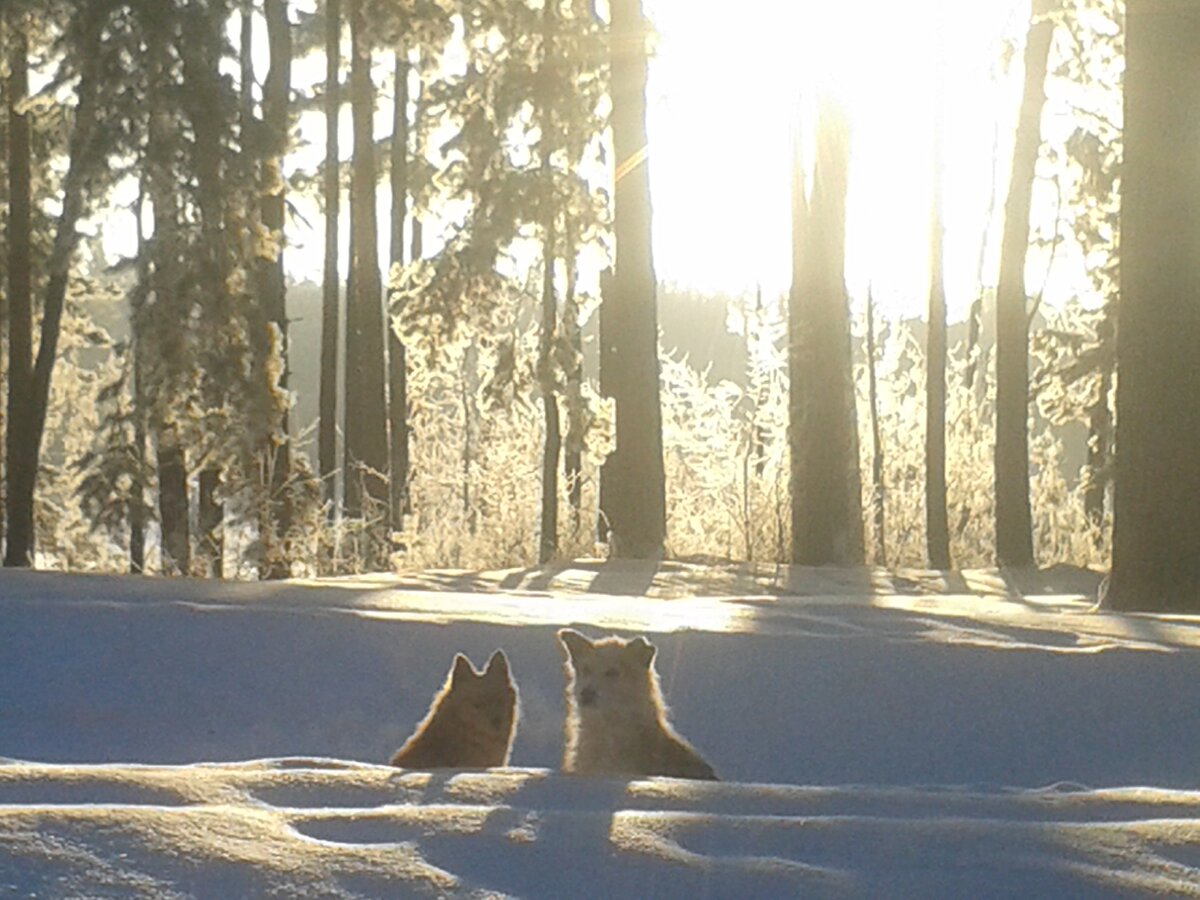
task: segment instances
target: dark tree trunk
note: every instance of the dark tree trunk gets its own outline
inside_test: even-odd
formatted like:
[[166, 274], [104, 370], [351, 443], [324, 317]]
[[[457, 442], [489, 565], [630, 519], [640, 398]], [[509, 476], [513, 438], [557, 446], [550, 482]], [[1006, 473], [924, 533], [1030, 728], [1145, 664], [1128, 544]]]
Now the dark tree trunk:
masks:
[[[946, 302], [943, 269], [943, 231], [941, 205], [941, 164], [935, 166], [930, 243], [930, 289], [928, 301], [928, 326], [926, 350], [926, 425], [925, 440], [926, 474], [925, 492], [927, 557], [930, 568], [948, 570], [951, 566], [946, 491], [946, 371], [947, 357]], [[937, 138], [940, 144], [940, 127]]]
[[568, 422], [564, 458], [564, 476], [567, 482], [569, 503], [571, 512], [571, 533], [574, 538], [578, 536], [582, 512], [582, 454], [585, 438], [585, 405], [583, 397], [583, 351], [577, 294], [578, 267], [576, 262], [574, 233], [569, 216], [566, 227], [567, 267], [563, 318], [564, 336], [570, 348], [569, 362], [565, 374], [566, 389], [565, 394]]
[[539, 562], [546, 564], [558, 554], [558, 472], [562, 446], [561, 429], [553, 368], [553, 349], [557, 336], [557, 303], [554, 286], [555, 232], [553, 218], [556, 211], [552, 209], [543, 227], [543, 287], [539, 357], [539, 371], [545, 426], [543, 456], [539, 556]]
[[351, 514], [386, 513], [389, 498], [387, 476], [389, 463], [386, 391], [385, 329], [377, 241], [376, 183], [373, 128], [375, 90], [371, 81], [369, 40], [361, 8], [362, 0], [350, 0], [348, 7], [352, 46], [351, 96], [354, 125], [354, 155], [351, 206], [352, 231], [351, 278], [347, 315], [346, 390], [347, 455], [352, 467], [345, 477], [360, 484], [362, 493], [347, 491], [347, 505]]
[[[0, 288], [0, 549], [5, 543], [6, 515], [4, 461], [6, 454], [6, 430], [7, 408], [6, 375], [8, 368], [4, 360], [8, 319], [7, 291]], [[8, 134], [8, 116], [14, 109], [10, 104], [9, 81], [0, 81], [0, 96], [3, 100], [5, 108], [3, 151], [5, 164], [5, 183], [7, 179], [9, 157]], [[6, 52], [12, 45], [8, 38], [10, 24], [8, 15], [0, 13], [0, 54], [0, 58], [8, 59]], [[4, 184], [4, 202], [8, 202], [8, 183]], [[0, 285], [7, 287], [4, 276], [0, 274]], [[27, 47], [22, 53], [27, 58]]]
[[143, 214], [145, 199], [145, 176], [143, 175], [135, 205], [137, 260], [137, 283], [134, 289], [130, 320], [133, 376], [134, 455], [138, 476], [132, 488], [133, 497], [130, 509], [130, 535], [129, 540], [130, 574], [144, 573], [146, 528], [145, 491], [142, 476], [146, 469], [147, 455], [147, 411], [143, 354], [145, 350], [144, 305], [149, 292], [151, 275], [149, 249], [144, 233]]
[[665, 482], [662, 439], [655, 274], [652, 247], [652, 217], [646, 123], [647, 27], [639, 0], [615, 0], [611, 4], [611, 62], [612, 126], [615, 168], [614, 212], [615, 272], [603, 294], [602, 363], [608, 365], [601, 378], [616, 406], [616, 449], [607, 459], [602, 470], [601, 507], [611, 528], [611, 548], [615, 557], [654, 558], [662, 556], [666, 533]]
[[338, 127], [341, 99], [340, 95], [341, 39], [341, 0], [327, 0], [325, 41], [326, 71], [324, 109], [326, 128], [326, 147], [323, 186], [325, 229], [319, 400], [318, 465], [324, 496], [330, 516], [335, 513], [334, 502], [336, 494], [338, 401], [337, 367], [340, 342], [340, 285], [339, 262], [340, 174]]
[[793, 177], [793, 280], [789, 306], [789, 436], [791, 451], [791, 477], [792, 563], [810, 565], [861, 565], [864, 556], [861, 487], [850, 337], [849, 304], [844, 277], [845, 212], [849, 148], [846, 124], [830, 102], [824, 103], [820, 115], [813, 168], [811, 200], [806, 201], [803, 172], [798, 164]]
[[478, 385], [478, 352], [475, 342], [470, 342], [466, 349], [460, 384], [460, 398], [464, 421], [461, 460], [461, 511], [464, 519], [467, 523], [469, 534], [474, 535], [478, 532], [478, 511], [472, 504], [472, 470], [475, 460], [476, 428], [479, 417], [475, 398]]
[[30, 129], [28, 115], [18, 109], [28, 95], [28, 40], [24, 16], [10, 12], [7, 18], [9, 75], [6, 87], [7, 110], [9, 202], [7, 241], [7, 303], [9, 347], [6, 448], [6, 533], [8, 542], [5, 565], [30, 565], [33, 546], [33, 484], [35, 476], [26, 452], [29, 442], [28, 400], [32, 391], [32, 324], [31, 227], [32, 191]]
[[[1113, 360], [1107, 351], [1102, 351], [1097, 398], [1088, 411], [1089, 433], [1086, 465], [1088, 474], [1084, 497], [1085, 512], [1092, 523], [1099, 529], [1104, 520], [1106, 489], [1109, 479], [1109, 455], [1112, 442], [1112, 415], [1109, 398], [1113, 379]], [[1111, 303], [1105, 308], [1097, 328], [1097, 339], [1102, 348], [1111, 347], [1115, 337], [1114, 333]]]
[[1200, 429], [1200, 229], [1200, 169], [1194, 151], [1200, 144], [1200, 118], [1192, 114], [1200, 100], [1200, 5], [1178, 0], [1127, 0], [1126, 15], [1125, 131], [1121, 223], [1121, 284], [1117, 342], [1116, 465], [1113, 560], [1108, 601], [1114, 608], [1129, 610], [1200, 610], [1200, 457], [1196, 444]]
[[[221, 60], [224, 37], [222, 24], [205, 20], [199, 9], [189, 9], [179, 50], [182, 59], [184, 87], [182, 107], [195, 135], [195, 161], [201, 240], [198, 257], [189, 261], [189, 274], [203, 285], [205, 312], [221, 321], [235, 315], [231, 294], [231, 238], [225, 222], [229, 202], [228, 169], [221, 137], [227, 125], [221, 102]], [[246, 311], [250, 329], [249, 342], [260, 370], [267, 340], [265, 321], [261, 304]], [[208, 372], [200, 387], [203, 402], [214, 407], [225, 403], [231, 389]], [[182, 476], [173, 471], [176, 461], [169, 459], [171, 479], [183, 478], [182, 497], [171, 497], [173, 515], [186, 516], [187, 507], [186, 471]], [[199, 476], [207, 484], [216, 484], [221, 478], [222, 463], [209, 458]], [[196, 549], [208, 570], [214, 570], [210, 544], [202, 540]], [[260, 517], [260, 539], [268, 543], [271, 532], [264, 533]], [[185, 467], [186, 455], [180, 447], [178, 465]], [[188, 532], [190, 525], [185, 522], [172, 527]], [[171, 434], [167, 446], [171, 447], [181, 436]], [[269, 423], [250, 423], [260, 428], [271, 428]], [[179, 560], [179, 548], [172, 548], [173, 559]], [[173, 493], [180, 491], [178, 484], [169, 487]], [[191, 561], [181, 572], [187, 575]], [[206, 356], [202, 350], [201, 365]]]
[[353, 309], [352, 299], [355, 295], [355, 271], [352, 259], [356, 241], [354, 216], [351, 215], [348, 230], [348, 254], [351, 258], [345, 280], [345, 316], [343, 324], [344, 345], [341, 349], [343, 362], [342, 383], [342, 410], [343, 436], [341, 458], [341, 467], [343, 483], [343, 495], [342, 502], [344, 514], [351, 517], [361, 516], [363, 508], [363, 481], [352, 455], [349, 434], [350, 387], [355, 384], [349, 353], [352, 345], [351, 333]]
[[[276, 238], [278, 249], [274, 260], [260, 260], [260, 301], [266, 329], [274, 330], [274, 335], [266, 335], [259, 348], [261, 377], [267, 382], [263, 387], [274, 400], [271, 408], [278, 411], [278, 418], [268, 430], [261, 453], [265, 474], [263, 488], [267, 493], [267, 504], [260, 522], [260, 535], [264, 548], [264, 568], [260, 575], [268, 580], [290, 576], [290, 556], [288, 540], [293, 512], [289, 487], [291, 471], [291, 451], [287, 397], [288, 373], [288, 330], [284, 265], [285, 190], [283, 163], [289, 141], [292, 40], [286, 0], [265, 0], [264, 7], [268, 37], [270, 65], [263, 92], [263, 121], [268, 147], [261, 174], [264, 185], [261, 206], [262, 223]], [[274, 356], [282, 357], [277, 369]], [[278, 371], [278, 384], [271, 382]]]
[[205, 468], [199, 475], [197, 510], [198, 514], [199, 554], [208, 570], [202, 574], [211, 578], [222, 578], [224, 570], [224, 546], [223, 507], [218, 495], [221, 483], [221, 472], [212, 466]]
[[[389, 314], [386, 318], [389, 354], [390, 495], [392, 527], [400, 530], [408, 505], [409, 443], [406, 348], [397, 331], [391, 324], [391, 315], [397, 312], [389, 305]], [[394, 55], [394, 82], [393, 135], [391, 145], [391, 183], [392, 203], [390, 245], [390, 261], [393, 268], [403, 265], [405, 260], [405, 224], [408, 209], [409, 133], [408, 107], [409, 101], [409, 67], [406, 50], [397, 50]]]
[[1025, 85], [1013, 154], [1012, 175], [1006, 207], [996, 305], [996, 417], [995, 482], [996, 555], [999, 566], [1026, 566], [1034, 564], [1031, 505], [1029, 491], [1028, 426], [1029, 393], [1028, 386], [1028, 311], [1024, 274], [1029, 235], [1031, 193], [1041, 138], [1040, 121], [1045, 98], [1044, 88], [1054, 23], [1046, 14], [1053, 0], [1035, 0], [1025, 53]]
[[539, 342], [538, 373], [545, 425], [542, 470], [539, 563], [547, 563], [558, 554], [558, 523], [559, 469], [562, 447], [561, 423], [558, 406], [554, 351], [558, 336], [558, 307], [554, 281], [554, 273], [557, 250], [557, 224], [558, 208], [551, 157], [558, 148], [558, 124], [553, 101], [556, 76], [555, 17], [553, 4], [545, 3], [542, 13], [542, 49], [537, 101], [541, 130], [539, 147], [543, 192], [542, 243], [543, 283]]
[[10, 492], [7, 499], [9, 514], [5, 565], [30, 565], [34, 549], [34, 494], [51, 385], [73, 254], [79, 241], [76, 225], [84, 213], [84, 187], [91, 173], [104, 159], [93, 145], [99, 111], [98, 94], [101, 77], [101, 42], [103, 8], [80, 13], [87, 16], [80, 44], [72, 50], [80, 54], [80, 79], [76, 90], [78, 99], [68, 147], [68, 167], [63, 180], [61, 209], [56, 222], [54, 241], [47, 267], [48, 277], [42, 304], [42, 319], [37, 353], [18, 429], [18, 449], [19, 478], [11, 478], [13, 458], [10, 456]]
[[165, 575], [186, 575], [190, 573], [191, 565], [190, 530], [188, 518], [188, 491], [185, 455], [173, 430], [166, 429], [160, 433], [157, 453], [159, 476], [159, 512], [162, 529], [162, 570]]
[[[598, 312], [598, 369], [600, 394], [605, 397], [615, 397], [618, 383], [619, 361], [616, 351], [616, 317], [615, 304], [610, 304], [605, 300], [613, 295], [613, 272], [610, 267], [600, 273], [601, 301]], [[598, 542], [604, 543], [612, 540], [612, 523], [608, 515], [608, 506], [616, 495], [615, 473], [609, 462], [613, 454], [601, 466], [600, 476], [596, 538]]]
[[414, 209], [412, 220], [411, 254], [410, 258], [415, 261], [423, 258], [423, 223], [418, 210]]
[[253, 28], [254, 0], [241, 0], [239, 31], [239, 53], [240, 75], [239, 102], [240, 125], [243, 135], [247, 134], [254, 126], [254, 101]]
[[[185, 313], [179, 298], [180, 277], [179, 200], [173, 169], [175, 128], [167, 109], [169, 81], [166, 40], [165, 36], [150, 43], [148, 54], [150, 73], [148, 148], [146, 167], [148, 194], [152, 205], [155, 228], [152, 250], [151, 288], [155, 296], [155, 306], [165, 310], [173, 331], [158, 342], [157, 353], [167, 358], [184, 353], [183, 329]], [[164, 574], [187, 574], [191, 568], [186, 459], [174, 428], [164, 421], [163, 409], [171, 406], [170, 400], [159, 397], [153, 408], [158, 484], [161, 568]]]
[[875, 564], [882, 566], [887, 566], [885, 504], [884, 455], [879, 418], [877, 375], [876, 329], [873, 294], [869, 288], [867, 302], [867, 361], [872, 440], [872, 511], [875, 541]]
[[[416, 188], [414, 187], [411, 214], [411, 235], [409, 259], [415, 261], [423, 258], [423, 227], [417, 202]], [[415, 64], [411, 67], [415, 70], [416, 88], [413, 120], [419, 127], [425, 113], [425, 88], [419, 65]], [[413, 158], [422, 159], [423, 150], [419, 129], [413, 133]], [[419, 48], [415, 53], [416, 62], [421, 61]]]

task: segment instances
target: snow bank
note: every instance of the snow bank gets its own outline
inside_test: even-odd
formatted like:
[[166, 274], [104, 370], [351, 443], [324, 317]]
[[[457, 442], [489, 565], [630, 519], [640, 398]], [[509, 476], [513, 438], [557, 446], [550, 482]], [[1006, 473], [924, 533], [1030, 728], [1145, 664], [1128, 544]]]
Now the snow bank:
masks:
[[[1200, 677], [1200, 623], [1192, 617], [1117, 616], [1094, 610], [1098, 575], [1072, 570], [1004, 578], [993, 572], [939, 573], [582, 563], [535, 571], [448, 573], [265, 585], [0, 572], [0, 755], [15, 761], [0, 767], [0, 891], [47, 896], [290, 896], [503, 895], [764, 896], [805, 894], [1026, 896], [1159, 890], [1200, 892], [1198, 708], [1187, 701]], [[676, 725], [718, 769], [726, 783], [579, 779], [553, 774], [561, 750], [562, 672], [554, 631], [568, 624], [590, 633], [646, 633], [659, 647], [658, 667]], [[482, 662], [497, 646], [507, 650], [523, 707], [510, 771], [417, 774], [380, 767], [423, 714], [455, 651]]]
[[9, 859], [0, 876], [0, 892], [38, 896], [244, 897], [276, 895], [342, 897], [403, 895], [589, 897], [854, 895], [859, 896], [1052, 896], [1194, 889], [1200, 838], [1200, 794], [1159, 791], [1085, 791], [1073, 788], [989, 793], [900, 789], [812, 788], [682, 782], [668, 779], [625, 782], [560, 776], [536, 768], [430, 774], [312, 759], [279, 759], [236, 764], [173, 767], [0, 765], [0, 846]]

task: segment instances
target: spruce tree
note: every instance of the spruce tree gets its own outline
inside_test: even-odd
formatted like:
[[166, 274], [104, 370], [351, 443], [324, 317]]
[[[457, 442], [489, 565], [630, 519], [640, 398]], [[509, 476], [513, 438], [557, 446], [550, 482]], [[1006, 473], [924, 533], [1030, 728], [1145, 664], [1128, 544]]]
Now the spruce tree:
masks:
[[848, 179], [849, 136], [845, 118], [828, 99], [821, 104], [817, 126], [816, 154], [812, 164], [811, 196], [806, 196], [805, 175], [798, 163], [793, 176], [793, 280], [789, 302], [789, 430], [791, 453], [791, 563], [810, 565], [861, 565], [864, 553], [859, 456], [850, 346], [849, 301], [844, 279], [845, 203]]
[[1120, 304], [1117, 361], [1116, 467], [1113, 559], [1108, 603], [1119, 610], [1194, 611], [1200, 608], [1200, 457], [1195, 439], [1200, 432], [1200, 256], [1200, 221], [1195, 214], [1200, 198], [1200, 168], [1192, 151], [1200, 142], [1200, 119], [1191, 113], [1200, 97], [1200, 6], [1168, 0], [1127, 0], [1124, 157], [1122, 176]]
[[341, 50], [342, 28], [341, 0], [325, 0], [325, 51], [326, 69], [323, 107], [326, 131], [322, 194], [325, 230], [322, 288], [322, 316], [319, 389], [318, 468], [327, 510], [333, 515], [336, 473], [339, 466], [337, 458], [338, 402], [338, 361], [341, 342], [341, 302], [339, 256], [339, 236], [341, 197], [341, 178], [338, 127], [341, 108]]
[[1025, 51], [1025, 85], [1013, 154], [1012, 176], [1006, 205], [996, 306], [996, 425], [995, 470], [996, 560], [1002, 566], [1026, 566], [1034, 564], [1031, 502], [1029, 490], [1028, 418], [1029, 414], [1028, 361], [1029, 349], [1029, 314], [1024, 274], [1029, 238], [1031, 192], [1041, 140], [1041, 116], [1045, 98], [1045, 80], [1055, 21], [1049, 15], [1055, 0], [1035, 0]]
[[665, 474], [663, 461], [657, 314], [657, 283], [653, 259], [648, 136], [646, 126], [647, 43], [648, 29], [640, 0], [614, 0], [610, 5], [612, 132], [614, 158], [613, 221], [615, 256], [612, 277], [606, 281], [601, 308], [601, 388], [616, 404], [616, 448], [603, 465], [601, 480], [601, 508], [611, 532], [611, 553], [623, 558], [655, 558], [662, 555], [666, 538]]
[[375, 144], [373, 125], [376, 95], [371, 76], [371, 46], [362, 0], [348, 0], [347, 9], [351, 40], [351, 100], [354, 131], [351, 202], [351, 269], [347, 305], [346, 367], [346, 507], [351, 515], [375, 518], [386, 510], [389, 499], [387, 477], [389, 466], [385, 358], [385, 328], [381, 277], [378, 259]]

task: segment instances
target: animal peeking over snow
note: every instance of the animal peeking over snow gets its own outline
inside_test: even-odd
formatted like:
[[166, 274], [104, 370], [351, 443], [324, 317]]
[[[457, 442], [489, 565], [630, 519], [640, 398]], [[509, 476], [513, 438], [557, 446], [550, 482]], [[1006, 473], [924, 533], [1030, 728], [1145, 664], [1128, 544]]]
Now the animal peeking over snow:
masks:
[[653, 663], [657, 648], [641, 636], [628, 641], [614, 636], [594, 641], [569, 628], [558, 631], [558, 638], [565, 655], [567, 717], [562, 771], [579, 774], [662, 776], [714, 780], [718, 779], [713, 769], [694, 748], [671, 727]]
[[518, 707], [518, 695], [504, 651], [496, 650], [484, 670], [480, 673], [464, 655], [456, 654], [446, 682], [435, 696], [428, 712], [413, 734], [389, 761], [391, 765], [414, 769], [453, 768], [483, 768], [507, 765], [515, 732]]

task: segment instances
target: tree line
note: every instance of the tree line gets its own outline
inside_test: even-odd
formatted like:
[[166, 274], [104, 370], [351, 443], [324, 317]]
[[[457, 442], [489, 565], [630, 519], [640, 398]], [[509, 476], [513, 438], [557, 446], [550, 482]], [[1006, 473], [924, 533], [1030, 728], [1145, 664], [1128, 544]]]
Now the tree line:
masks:
[[[333, 569], [330, 534], [366, 569], [387, 568], [452, 505], [463, 540], [495, 513], [535, 517], [536, 541], [512, 552], [544, 562], [586, 547], [592, 529], [616, 557], [653, 558], [669, 552], [686, 486], [672, 485], [675, 363], [661, 355], [652, 241], [646, 89], [652, 31], [637, 0], [528, 2], [433, 0], [330, 0], [307, 6], [282, 0], [12, 0], [3, 8], [4, 376], [4, 563], [33, 563], [49, 459], [71, 458], [75, 499], [93, 527], [125, 548], [131, 572], [145, 571], [153, 533], [161, 572], [222, 575], [235, 552], [263, 579]], [[1025, 83], [1003, 213], [999, 283], [973, 307], [961, 376], [970, 388], [987, 368], [980, 333], [994, 332], [993, 506], [995, 563], [1018, 567], [1035, 563], [1029, 436], [1031, 391], [1050, 418], [1070, 405], [1088, 422], [1085, 513], [1097, 530], [1113, 521], [1112, 603], [1129, 608], [1193, 608], [1200, 600], [1200, 514], [1196, 513], [1197, 288], [1188, 210], [1198, 177], [1183, 153], [1190, 126], [1175, 99], [1188, 89], [1185, 46], [1200, 30], [1198, 13], [1157, 0], [1034, 0], [1022, 53]], [[854, 316], [843, 273], [851, 134], [841, 109], [821, 102], [810, 159], [797, 156], [792, 185], [793, 279], [781, 321], [771, 322], [761, 295], [745, 318], [750, 385], [736, 401], [746, 422], [742, 508], [748, 558], [753, 528], [775, 528], [777, 558], [803, 564], [885, 562], [887, 485], [876, 366], [883, 339], [870, 296], [863, 323]], [[927, 564], [949, 569], [956, 511], [948, 507], [948, 352], [940, 196], [934, 191], [924, 363], [923, 528]], [[314, 202], [325, 219], [316, 454], [301, 453], [289, 386], [288, 231]], [[1030, 334], [1042, 295], [1026, 281], [1030, 246], [1054, 251], [1066, 233], [1080, 243], [1102, 308]], [[516, 513], [479, 485], [488, 453], [497, 472], [498, 416], [519, 409], [540, 493], [537, 509]], [[66, 349], [107, 348], [94, 423], [82, 441], [54, 404], [55, 368]], [[1124, 92], [1125, 123], [1082, 101], [1069, 139], [1051, 148], [1040, 127], [1048, 77]], [[126, 304], [128, 328], [120, 339], [90, 327], [84, 301], [107, 293]], [[93, 238], [122, 204], [137, 246], [114, 263]], [[1056, 165], [1057, 214], [1046, 227], [1033, 207], [1047, 160]], [[773, 479], [771, 520], [756, 521], [749, 484]], [[297, 164], [314, 118], [324, 119], [324, 144], [310, 166]], [[460, 469], [451, 491], [429, 488], [437, 464]], [[589, 377], [587, 328], [598, 311], [596, 381]], [[754, 365], [782, 343], [787, 372]], [[686, 404], [731, 402], [693, 384]], [[863, 454], [857, 411], [866, 401], [871, 447]], [[597, 279], [585, 270], [596, 255], [608, 260]], [[338, 144], [347, 107], [352, 146]], [[250, 536], [234, 552], [229, 535]]]

